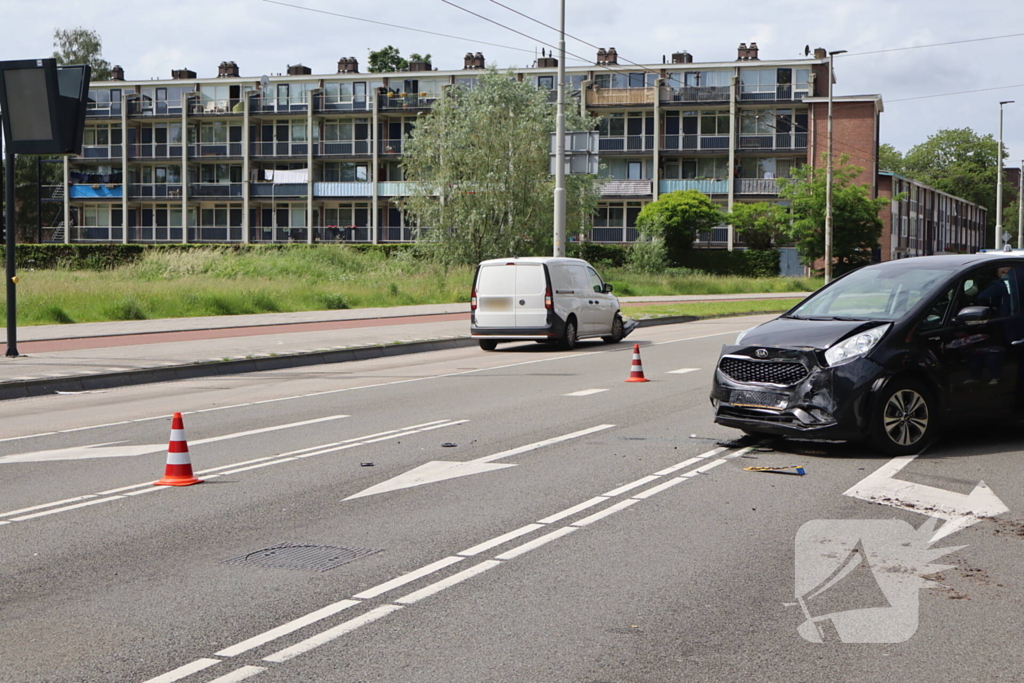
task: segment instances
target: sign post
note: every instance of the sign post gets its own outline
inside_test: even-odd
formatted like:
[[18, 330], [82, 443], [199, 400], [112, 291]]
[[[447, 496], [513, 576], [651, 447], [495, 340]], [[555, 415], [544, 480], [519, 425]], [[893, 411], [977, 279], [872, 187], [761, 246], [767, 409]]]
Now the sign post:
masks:
[[5, 160], [5, 269], [7, 320], [7, 338], [6, 357], [17, 357], [16, 309], [16, 288], [17, 284], [15, 250], [16, 244], [15, 159], [18, 154], [51, 156], [81, 153], [91, 67], [87, 65], [58, 67], [55, 59], [0, 61], [0, 109], [4, 138]]

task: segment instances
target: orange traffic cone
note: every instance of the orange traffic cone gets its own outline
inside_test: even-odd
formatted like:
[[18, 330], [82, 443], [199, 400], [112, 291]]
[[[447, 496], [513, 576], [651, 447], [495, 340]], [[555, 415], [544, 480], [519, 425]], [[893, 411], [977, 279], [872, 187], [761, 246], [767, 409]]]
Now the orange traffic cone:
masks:
[[632, 362], [630, 375], [626, 382], [646, 382], [651, 381], [645, 377], [640, 357], [639, 344], [635, 344], [632, 357]]
[[197, 479], [193, 474], [181, 413], [173, 413], [171, 432], [168, 449], [168, 453], [164, 477], [153, 484], [168, 486], [186, 486], [200, 483], [204, 480]]

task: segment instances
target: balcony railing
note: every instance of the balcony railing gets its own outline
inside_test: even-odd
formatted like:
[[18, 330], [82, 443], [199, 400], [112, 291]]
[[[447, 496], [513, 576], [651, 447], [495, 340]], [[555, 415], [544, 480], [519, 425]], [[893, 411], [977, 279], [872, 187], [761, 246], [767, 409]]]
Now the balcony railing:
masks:
[[654, 142], [654, 135], [631, 135], [629, 136], [604, 136], [599, 138], [599, 151], [603, 152], [626, 151], [648, 151], [653, 150]]
[[601, 188], [601, 192], [602, 196], [631, 196], [644, 197], [652, 195], [652, 191], [653, 185], [651, 180], [636, 180], [632, 179], [618, 180], [612, 179], [603, 181]]
[[776, 178], [738, 178], [735, 182], [735, 191], [737, 194], [752, 195], [778, 195], [778, 183]]
[[609, 243], [627, 243], [636, 241], [639, 235], [638, 230], [634, 227], [618, 227], [594, 226], [589, 232], [589, 240], [594, 242]]
[[663, 87], [660, 95], [662, 103], [674, 103], [727, 102], [731, 99], [729, 86], [682, 86], [677, 88]]
[[138, 198], [180, 198], [182, 193], [182, 187], [181, 183], [131, 183], [129, 186], [129, 197], [133, 199]]
[[380, 109], [418, 109], [431, 108], [437, 100], [437, 96], [422, 96], [414, 94], [407, 94], [403, 96], [389, 96], [380, 98], [378, 105]]
[[402, 155], [405, 139], [383, 139], [378, 141], [379, 147], [378, 154], [387, 155]]
[[362, 157], [371, 156], [371, 144], [370, 140], [348, 140], [344, 141], [322, 141], [318, 143], [317, 152], [319, 156], [339, 156]]
[[219, 100], [198, 98], [189, 101], [189, 115], [210, 115], [243, 114], [243, 102], [239, 99], [223, 99]]
[[659, 193], [663, 194], [677, 191], [690, 190], [696, 190], [705, 194], [727, 194], [729, 181], [725, 179], [702, 178], [704, 179], [667, 179], [659, 181]]
[[201, 143], [189, 145], [189, 154], [190, 158], [205, 157], [241, 157], [243, 154], [243, 146], [241, 142], [225, 143]]
[[729, 146], [729, 135], [665, 135], [662, 139], [662, 150], [668, 151], [691, 150], [727, 150]]
[[655, 88], [592, 88], [587, 90], [586, 102], [588, 106], [617, 106], [640, 105], [653, 105], [655, 100]]
[[129, 157], [133, 159], [158, 159], [181, 158], [182, 146], [180, 142], [175, 144], [159, 143], [140, 143], [134, 144], [129, 147]]
[[791, 84], [779, 84], [775, 85], [765, 84], [763, 85], [740, 85], [739, 99], [743, 101], [800, 101], [809, 95], [809, 85], [795, 86]]
[[740, 135], [736, 145], [740, 149], [777, 150], [805, 149], [807, 145], [807, 133], [777, 133], [775, 134], [753, 135]]
[[212, 197], [241, 197], [243, 193], [243, 185], [240, 183], [194, 183], [189, 185], [189, 198]]
[[336, 97], [331, 97], [321, 94], [314, 95], [314, 105], [316, 111], [368, 111], [372, 108], [370, 99], [365, 96], [346, 99], [340, 99]]
[[305, 197], [308, 191], [308, 187], [306, 183], [281, 183], [257, 182], [249, 184], [251, 197], [275, 198], [294, 197]]
[[295, 113], [307, 111], [308, 107], [307, 97], [303, 95], [291, 97], [252, 97], [250, 100], [250, 111], [253, 113]]
[[119, 184], [114, 185], [94, 184], [72, 184], [69, 188], [69, 199], [121, 199], [123, 196], [123, 185]]
[[182, 106], [181, 102], [144, 100], [135, 99], [128, 102], [128, 116], [169, 116], [180, 117], [182, 112]]
[[304, 142], [299, 143], [283, 142], [254, 142], [250, 144], [250, 155], [255, 156], [283, 157], [296, 156], [306, 156], [308, 144]]
[[122, 112], [122, 102], [91, 102], [87, 104], [86, 113], [87, 117], [105, 118], [108, 117], [120, 117]]
[[110, 158], [119, 159], [122, 154], [122, 145], [91, 145], [82, 147], [82, 158], [89, 159], [106, 159]]
[[319, 198], [337, 198], [341, 197], [348, 198], [352, 197], [365, 198], [372, 197], [373, 191], [373, 186], [371, 182], [365, 181], [342, 181], [340, 182], [318, 182], [314, 183], [314, 197]]

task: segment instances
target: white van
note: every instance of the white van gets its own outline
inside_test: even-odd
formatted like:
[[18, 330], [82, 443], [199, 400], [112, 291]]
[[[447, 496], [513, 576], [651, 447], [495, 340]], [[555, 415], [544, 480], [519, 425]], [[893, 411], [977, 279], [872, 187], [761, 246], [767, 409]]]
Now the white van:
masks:
[[617, 299], [611, 294], [612, 286], [604, 282], [593, 267], [584, 260], [569, 258], [525, 258], [493, 259], [478, 264], [471, 296], [471, 337], [478, 339], [482, 349], [492, 352], [500, 341], [530, 340], [555, 344], [564, 349], [572, 349], [580, 338], [599, 337], [607, 343], [618, 343], [633, 327], [624, 325]]

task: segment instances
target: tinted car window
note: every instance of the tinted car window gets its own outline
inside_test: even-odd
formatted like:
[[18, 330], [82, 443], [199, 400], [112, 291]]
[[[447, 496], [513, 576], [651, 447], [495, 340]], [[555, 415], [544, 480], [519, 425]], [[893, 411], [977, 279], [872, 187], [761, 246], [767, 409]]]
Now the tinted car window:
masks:
[[869, 320], [896, 320], [903, 316], [924, 298], [934, 295], [940, 284], [951, 275], [947, 269], [931, 267], [907, 267], [903, 268], [866, 268], [847, 275], [829, 287], [810, 297], [790, 313], [788, 317], [803, 318], [849, 318]]
[[961, 285], [961, 296], [959, 304], [961, 308], [969, 306], [988, 306], [994, 310], [993, 317], [1002, 318], [1020, 315], [1018, 275], [1019, 266], [1013, 267], [1005, 266], [988, 266], [974, 270], [966, 276]]
[[919, 331], [931, 331], [941, 328], [956, 293], [956, 287], [951, 287], [933, 304], [919, 325]]

